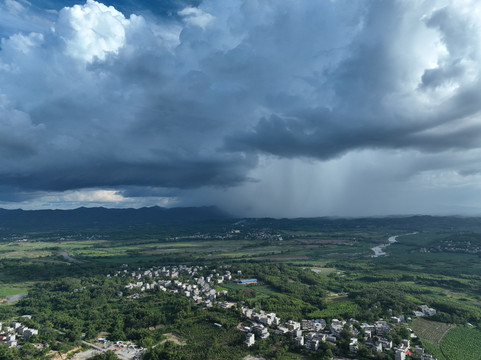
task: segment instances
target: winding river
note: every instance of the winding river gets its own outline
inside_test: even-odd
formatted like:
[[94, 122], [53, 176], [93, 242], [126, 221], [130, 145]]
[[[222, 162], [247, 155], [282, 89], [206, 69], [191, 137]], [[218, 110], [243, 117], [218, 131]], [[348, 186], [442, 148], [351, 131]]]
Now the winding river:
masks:
[[387, 256], [388, 254], [383, 250], [387, 247], [391, 245], [396, 242], [397, 242], [397, 238], [400, 236], [413, 235], [418, 233], [419, 232], [415, 232], [411, 233], [391, 236], [388, 239], [388, 243], [383, 244], [373, 247], [372, 250], [374, 251], [374, 255], [370, 256], [372, 257]]

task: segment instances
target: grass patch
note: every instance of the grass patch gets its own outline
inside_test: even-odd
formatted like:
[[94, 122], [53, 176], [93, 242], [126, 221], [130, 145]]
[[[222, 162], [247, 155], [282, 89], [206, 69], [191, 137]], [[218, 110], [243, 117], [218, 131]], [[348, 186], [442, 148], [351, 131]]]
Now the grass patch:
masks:
[[347, 301], [339, 301], [331, 302], [327, 303], [327, 307], [321, 310], [317, 310], [307, 315], [312, 318], [327, 318], [331, 319], [340, 316], [343, 318], [355, 317], [359, 315], [360, 309], [358, 305], [351, 301], [345, 300]]
[[28, 292], [28, 288], [24, 287], [18, 287], [6, 286], [0, 285], [0, 298], [12, 295], [23, 294], [27, 294]]

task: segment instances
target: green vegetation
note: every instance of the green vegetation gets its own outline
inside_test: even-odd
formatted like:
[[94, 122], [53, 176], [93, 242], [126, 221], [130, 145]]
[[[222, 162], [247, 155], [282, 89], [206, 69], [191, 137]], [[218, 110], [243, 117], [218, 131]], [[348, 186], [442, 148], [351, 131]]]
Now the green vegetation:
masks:
[[441, 349], [446, 358], [450, 360], [475, 359], [481, 359], [481, 331], [473, 328], [461, 327], [456, 327], [448, 332], [441, 344]]
[[453, 325], [445, 323], [432, 321], [421, 318], [416, 318], [410, 325], [413, 330], [417, 336], [421, 339], [423, 345], [427, 352], [435, 356], [440, 360], [446, 359], [441, 349], [441, 343], [443, 339], [453, 327]]
[[118, 355], [117, 357], [113, 351], [106, 351], [108, 352], [104, 353], [95, 356], [90, 360], [117, 360], [119, 359]]
[[[0, 298], [28, 292], [29, 296], [13, 305], [3, 301], [0, 307], [0, 320], [9, 320], [25, 314], [32, 315], [31, 326], [39, 329], [39, 335], [21, 343], [22, 349], [9, 349], [0, 345], [0, 359], [40, 359], [52, 350], [64, 353], [78, 345], [82, 335], [92, 343], [102, 334], [110, 340], [130, 341], [147, 349], [144, 359], [239, 359], [249, 354], [280, 359], [311, 359], [326, 357], [330, 352], [352, 357], [346, 344], [312, 353], [302, 351], [287, 337], [275, 334], [249, 348], [244, 345], [245, 335], [237, 327], [246, 320], [238, 310], [241, 302], [251, 308], [275, 313], [283, 320], [320, 319], [355, 319], [371, 323], [381, 318], [402, 315], [410, 316], [423, 303], [435, 308], [438, 313], [429, 319], [417, 318], [408, 324], [420, 338], [417, 344], [441, 360], [478, 358], [481, 322], [481, 261], [477, 246], [481, 244], [481, 222], [474, 219], [415, 217], [390, 219], [310, 219], [282, 220], [266, 219], [235, 221], [223, 220], [200, 223], [173, 223], [99, 227], [93, 226], [81, 229], [0, 229]], [[228, 280], [215, 285], [215, 289], [229, 291], [218, 299], [236, 303], [232, 309], [206, 308], [179, 294], [157, 291], [126, 290], [133, 269], [180, 264], [203, 266], [201, 277], [227, 266], [235, 276], [239, 270], [244, 278], [257, 278], [259, 284], [244, 286]], [[389, 256], [373, 258], [371, 247], [385, 243], [391, 234], [411, 234], [397, 238], [398, 242], [385, 249]], [[362, 340], [358, 357], [365, 359], [377, 358]], [[127, 276], [113, 276], [123, 264], [129, 264]], [[397, 328], [390, 336], [397, 340], [406, 336]], [[30, 344], [48, 343], [50, 348], [35, 349]], [[393, 353], [385, 353], [385, 358], [393, 358]], [[464, 327], [469, 321], [475, 328]]]
[[22, 294], [27, 294], [28, 292], [28, 288], [24, 287], [6, 286], [1, 286], [0, 284], [0, 298], [9, 296], [13, 295]]

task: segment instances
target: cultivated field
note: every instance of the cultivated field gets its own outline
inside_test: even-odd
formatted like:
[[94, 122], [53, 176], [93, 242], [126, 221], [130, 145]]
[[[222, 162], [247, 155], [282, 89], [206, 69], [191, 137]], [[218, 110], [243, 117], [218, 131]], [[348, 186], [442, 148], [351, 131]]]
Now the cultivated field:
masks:
[[481, 332], [473, 328], [461, 327], [457, 327], [450, 330], [443, 339], [441, 345], [441, 349], [446, 359], [451, 360], [477, 359], [481, 359]]
[[422, 318], [417, 318], [412, 322], [410, 326], [414, 331], [422, 340], [425, 340], [433, 344], [440, 345], [443, 338], [448, 332], [452, 327], [452, 325], [440, 322], [436, 322], [427, 320]]

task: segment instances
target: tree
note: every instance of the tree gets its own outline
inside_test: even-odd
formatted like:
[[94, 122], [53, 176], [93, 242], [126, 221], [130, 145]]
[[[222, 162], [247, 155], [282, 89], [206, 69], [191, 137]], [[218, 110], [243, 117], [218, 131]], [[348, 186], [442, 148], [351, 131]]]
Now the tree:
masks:
[[317, 354], [317, 358], [315, 359], [322, 360], [329, 360], [333, 357], [332, 346], [326, 342], [320, 342], [319, 344], [319, 348]]
[[0, 346], [0, 359], [5, 360], [14, 360], [18, 359], [18, 351], [14, 348], [10, 348], [6, 346]]
[[397, 330], [398, 334], [403, 338], [401, 339], [410, 339], [410, 333], [408, 329], [404, 326], [402, 326]]
[[143, 357], [143, 360], [180, 360], [183, 358], [182, 356], [180, 347], [176, 345], [170, 341], [165, 342], [165, 343], [158, 346], [147, 351]]
[[99, 354], [90, 359], [92, 360], [119, 360], [119, 358], [114, 352], [109, 350], [105, 353]]

